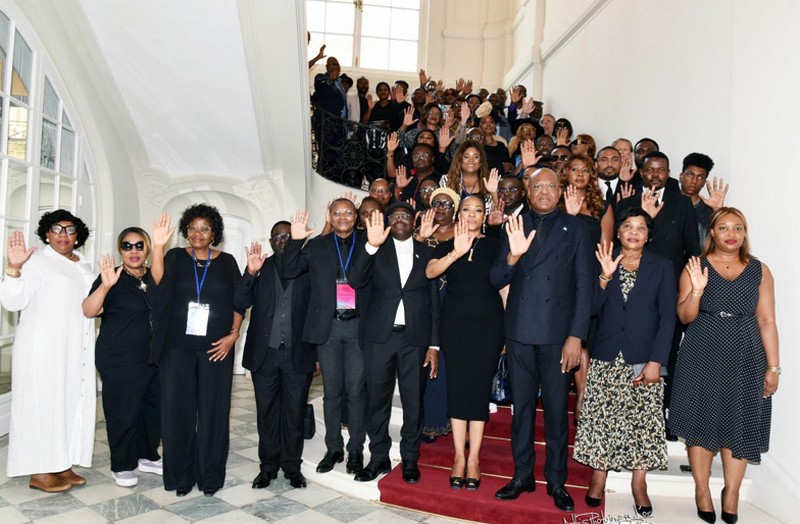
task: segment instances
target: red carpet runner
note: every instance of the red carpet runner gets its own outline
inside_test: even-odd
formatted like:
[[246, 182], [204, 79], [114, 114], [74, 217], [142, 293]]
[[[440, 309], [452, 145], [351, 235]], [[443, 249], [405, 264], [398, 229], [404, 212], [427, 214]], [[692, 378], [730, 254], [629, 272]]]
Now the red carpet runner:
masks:
[[[543, 469], [545, 455], [543, 417], [541, 409], [537, 412], [536, 431], [536, 454], [535, 475], [537, 488], [534, 493], [524, 493], [515, 501], [498, 501], [494, 494], [510, 480], [514, 468], [510, 442], [511, 413], [509, 407], [499, 407], [498, 413], [491, 415], [481, 453], [482, 480], [478, 491], [454, 490], [449, 487], [449, 479], [453, 458], [453, 445], [451, 437], [439, 437], [434, 444], [422, 444], [419, 465], [422, 479], [419, 484], [408, 484], [402, 481], [401, 467], [397, 466], [379, 482], [381, 502], [410, 509], [449, 517], [481, 522], [504, 524], [556, 523], [560, 524], [573, 522], [572, 514], [558, 510], [547, 495]], [[593, 508], [586, 506], [584, 500], [591, 476], [592, 470], [572, 460], [572, 446], [570, 446], [569, 470], [567, 487], [575, 502], [575, 515], [590, 513], [601, 514], [603, 507]], [[575, 431], [570, 414], [570, 444], [574, 443]]]

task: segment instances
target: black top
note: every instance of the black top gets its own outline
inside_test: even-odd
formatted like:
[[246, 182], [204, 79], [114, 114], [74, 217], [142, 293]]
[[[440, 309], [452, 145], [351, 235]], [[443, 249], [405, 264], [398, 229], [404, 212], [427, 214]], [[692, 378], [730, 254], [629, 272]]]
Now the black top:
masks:
[[488, 166], [491, 169], [496, 167], [501, 175], [506, 172], [503, 163], [510, 163], [511, 161], [509, 155], [507, 146], [498, 140], [495, 145], [484, 144], [483, 146], [486, 153]]
[[[165, 349], [174, 348], [182, 348], [196, 350], [209, 350], [213, 342], [228, 334], [232, 326], [234, 309], [233, 302], [233, 295], [236, 285], [241, 277], [237, 263], [231, 255], [221, 252], [213, 259], [201, 291], [200, 303], [209, 305], [210, 309], [206, 336], [186, 335], [188, 304], [197, 301], [197, 295], [194, 267], [197, 269], [198, 280], [202, 279], [206, 261], [200, 259], [196, 267], [191, 256], [184, 248], [174, 248], [167, 252], [164, 261], [165, 271], [159, 290], [159, 296], [163, 291], [170, 303], [166, 316], [168, 322]], [[244, 310], [237, 310], [240, 314], [244, 315]]]
[[[100, 316], [102, 320], [96, 344], [95, 360], [98, 366], [115, 366], [147, 363], [152, 332], [150, 318], [150, 294], [156, 287], [149, 272], [146, 273], [142, 281], [147, 285], [147, 291], [142, 291], [139, 287], [140, 281], [123, 270], [117, 283], [109, 290], [103, 303], [103, 310]], [[102, 284], [99, 275], [92, 285], [89, 296]]]

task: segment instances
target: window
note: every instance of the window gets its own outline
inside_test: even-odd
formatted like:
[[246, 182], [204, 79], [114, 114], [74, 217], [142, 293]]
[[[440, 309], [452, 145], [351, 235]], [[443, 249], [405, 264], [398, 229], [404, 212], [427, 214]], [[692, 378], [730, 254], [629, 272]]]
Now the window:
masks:
[[[80, 157], [81, 136], [68, 116], [69, 110], [49, 77], [43, 75], [38, 53], [16, 28], [16, 23], [0, 11], [0, 259], [5, 260], [6, 242], [12, 231], [22, 230], [30, 246], [42, 245], [34, 233], [42, 212], [63, 208], [80, 216], [91, 230], [96, 230], [95, 193], [84, 158]], [[11, 350], [20, 313], [0, 309], [0, 396], [10, 393], [11, 371]], [[81, 250], [90, 260], [94, 259], [93, 236]], [[9, 429], [0, 425], [0, 436]], [[6, 413], [0, 413], [0, 421], [7, 420]]]
[[309, 49], [316, 50], [323, 44], [327, 45], [326, 52], [327, 56], [336, 56], [342, 66], [387, 70], [414, 72], [418, 70], [418, 45], [420, 25], [420, 0], [306, 0], [307, 29], [312, 34]]

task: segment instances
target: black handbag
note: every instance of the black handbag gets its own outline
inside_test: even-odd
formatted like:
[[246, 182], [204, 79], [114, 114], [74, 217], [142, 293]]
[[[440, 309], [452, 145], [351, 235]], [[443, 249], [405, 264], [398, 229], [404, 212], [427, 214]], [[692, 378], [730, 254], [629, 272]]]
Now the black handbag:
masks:
[[304, 439], [311, 439], [315, 434], [315, 418], [313, 404], [307, 403], [305, 408], [304, 421], [304, 428], [303, 435]]
[[497, 371], [493, 379], [490, 399], [494, 402], [507, 402], [512, 400], [512, 389], [508, 370], [506, 366], [506, 355], [504, 354], [500, 356], [498, 363]]

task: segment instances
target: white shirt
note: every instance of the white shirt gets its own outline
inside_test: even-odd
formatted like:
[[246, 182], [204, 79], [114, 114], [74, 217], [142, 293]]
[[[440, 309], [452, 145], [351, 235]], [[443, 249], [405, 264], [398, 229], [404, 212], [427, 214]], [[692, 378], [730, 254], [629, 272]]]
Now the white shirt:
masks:
[[619, 179], [618, 177], [611, 180], [598, 179], [598, 184], [603, 198], [606, 199], [606, 193], [609, 186], [606, 184], [610, 184], [612, 195], [615, 194], [617, 187], [619, 183]]

